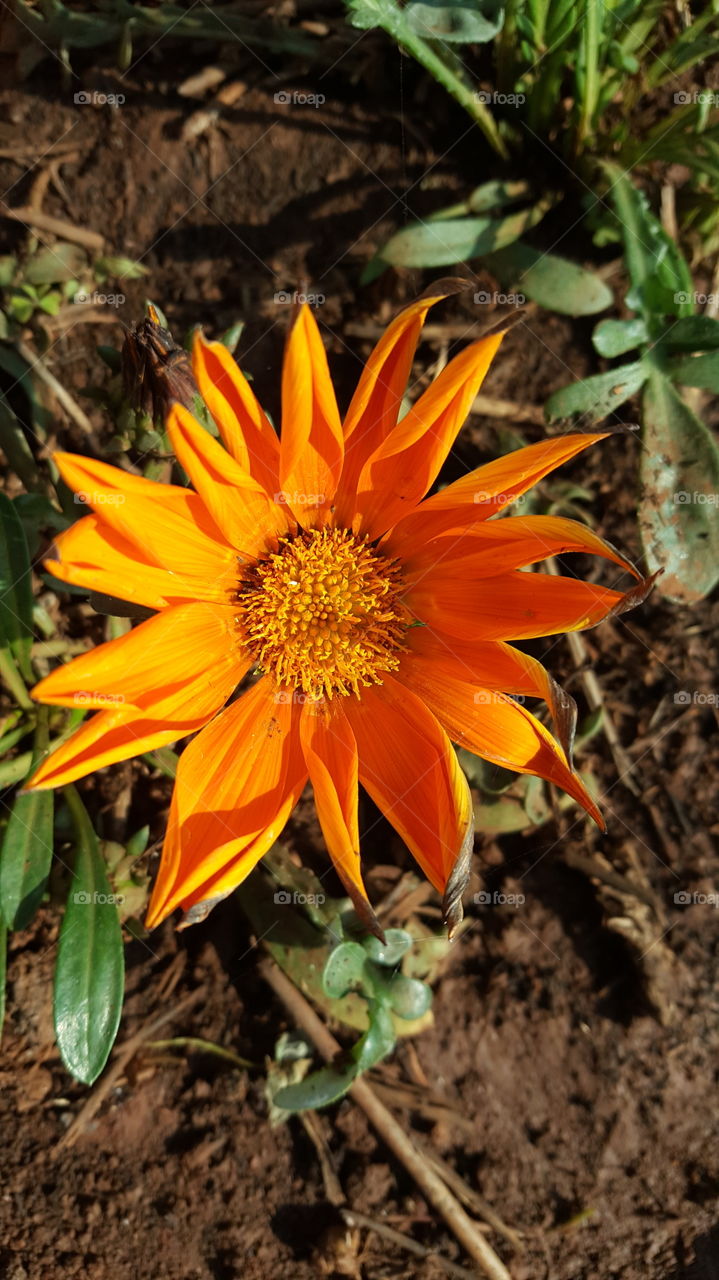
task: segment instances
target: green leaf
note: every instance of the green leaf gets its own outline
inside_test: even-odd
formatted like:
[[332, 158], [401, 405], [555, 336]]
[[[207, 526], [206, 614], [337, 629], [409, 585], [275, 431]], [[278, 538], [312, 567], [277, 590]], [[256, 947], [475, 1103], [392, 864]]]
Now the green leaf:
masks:
[[425, 0], [410, 0], [404, 7], [404, 13], [411, 29], [418, 35], [427, 39], [440, 40], [447, 43], [483, 43], [492, 40], [501, 29], [504, 18], [503, 6], [495, 0], [447, 0], [443, 3], [429, 3]]
[[353, 1047], [351, 1052], [359, 1071], [364, 1072], [386, 1057], [395, 1048], [396, 1036], [391, 1015], [388, 1008], [380, 1001], [368, 1001], [370, 1008], [370, 1022], [368, 1030]]
[[519, 241], [484, 258], [485, 263], [503, 283], [516, 285], [517, 290], [546, 308], [562, 314], [576, 316], [593, 314], [609, 307], [613, 300], [612, 292], [599, 276], [575, 263], [551, 253], [545, 253]]
[[309, 1075], [301, 1082], [286, 1086], [278, 1090], [273, 1099], [275, 1106], [291, 1112], [318, 1109], [337, 1101], [346, 1094], [359, 1073], [357, 1065], [353, 1062], [345, 1067], [325, 1067]]
[[648, 325], [667, 314], [690, 315], [693, 309], [691, 274], [678, 246], [666, 232], [651, 210], [646, 197], [616, 164], [605, 164], [604, 168], [612, 180], [609, 195], [620, 223], [625, 247], [625, 258], [633, 288], [629, 305], [642, 312]]
[[140, 263], [132, 259], [121, 256], [103, 256], [95, 260], [94, 267], [100, 279], [115, 278], [122, 280], [132, 280], [140, 278], [148, 274], [148, 269]]
[[619, 408], [639, 390], [647, 378], [648, 369], [644, 361], [638, 361], [568, 385], [553, 394], [544, 406], [548, 421], [581, 415], [587, 424], [598, 422]]
[[[51, 866], [53, 847], [53, 791], [38, 791], [17, 794], [4, 835], [0, 857], [0, 905], [3, 919], [8, 927], [15, 930], [25, 929], [30, 922], [43, 896]], [[49, 709], [42, 706], [39, 710], [32, 764], [33, 770], [47, 752], [49, 738], [48, 721]]]
[[706, 389], [719, 394], [719, 351], [711, 351], [701, 355], [674, 360], [667, 363], [666, 371], [673, 381], [683, 385]]
[[654, 368], [651, 372], [644, 394], [644, 447], [641, 457], [641, 479], [640, 530], [650, 572], [665, 570], [656, 587], [663, 595], [677, 602], [691, 602], [706, 596], [719, 580], [719, 451], [710, 432], [685, 403], [660, 369]]
[[674, 323], [662, 337], [661, 344], [671, 351], [690, 352], [719, 349], [719, 321], [703, 315], [693, 315], [681, 318]]
[[64, 1065], [75, 1078], [91, 1085], [104, 1067], [115, 1039], [122, 1009], [124, 977], [124, 959], [121, 929], [118, 914], [95, 833], [82, 803], [73, 786], [63, 789], [72, 814], [77, 840], [74, 872], [60, 933], [55, 975], [54, 1014], [57, 1042]]
[[87, 268], [87, 254], [78, 246], [63, 241], [53, 247], [39, 250], [27, 263], [24, 268], [23, 278], [34, 286], [76, 280]]
[[395, 266], [419, 268], [450, 265], [484, 255], [514, 242], [521, 234], [540, 220], [546, 210], [544, 205], [508, 215], [501, 219], [484, 217], [445, 218], [412, 225], [396, 232], [377, 255], [381, 260]]
[[366, 962], [366, 953], [357, 942], [344, 942], [332, 950], [325, 966], [322, 979], [325, 994], [332, 999], [339, 999], [351, 989], [361, 986]]
[[0, 256], [0, 289], [12, 285], [18, 265], [18, 261], [16, 257], [10, 255]]
[[394, 967], [411, 947], [412, 941], [411, 937], [404, 929], [389, 928], [385, 931], [386, 945], [372, 935], [367, 935], [362, 941], [362, 945], [365, 955], [376, 964], [390, 967]]
[[635, 317], [627, 320], [616, 320], [610, 319], [602, 321], [595, 329], [592, 336], [592, 341], [595, 348], [600, 355], [607, 358], [613, 358], [624, 354], [649, 341], [650, 336], [647, 330], [644, 320], [640, 317]]
[[432, 991], [428, 985], [416, 979], [409, 978], [400, 973], [395, 976], [391, 984], [390, 997], [390, 1005], [393, 1012], [399, 1017], [408, 1021], [418, 1019], [427, 1013], [432, 1003]]
[[32, 598], [31, 569], [26, 538], [15, 504], [5, 495], [0, 493], [0, 643], [12, 656], [25, 680], [33, 683], [34, 677], [30, 657], [32, 638]]

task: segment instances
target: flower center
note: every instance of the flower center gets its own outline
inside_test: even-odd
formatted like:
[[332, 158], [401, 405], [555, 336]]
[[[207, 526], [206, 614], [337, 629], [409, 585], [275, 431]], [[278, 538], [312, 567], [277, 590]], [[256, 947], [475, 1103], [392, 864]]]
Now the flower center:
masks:
[[382, 557], [362, 538], [342, 529], [313, 529], [282, 541], [277, 552], [267, 555], [243, 573], [238, 590], [239, 619], [254, 661], [280, 685], [301, 689], [310, 699], [357, 693], [360, 687], [382, 682], [382, 673], [396, 669], [411, 616], [399, 599], [401, 583], [397, 562]]

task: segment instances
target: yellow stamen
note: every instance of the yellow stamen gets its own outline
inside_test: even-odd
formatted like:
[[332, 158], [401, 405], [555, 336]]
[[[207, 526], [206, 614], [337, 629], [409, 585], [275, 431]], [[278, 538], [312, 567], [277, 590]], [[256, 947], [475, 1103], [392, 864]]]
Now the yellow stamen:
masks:
[[382, 673], [397, 669], [410, 614], [399, 599], [401, 583], [397, 563], [378, 554], [365, 539], [340, 529], [314, 529], [282, 541], [278, 550], [251, 566], [241, 578], [237, 596], [240, 623], [255, 662], [276, 681], [277, 685], [301, 690], [312, 699], [357, 693], [360, 687], [382, 682]]

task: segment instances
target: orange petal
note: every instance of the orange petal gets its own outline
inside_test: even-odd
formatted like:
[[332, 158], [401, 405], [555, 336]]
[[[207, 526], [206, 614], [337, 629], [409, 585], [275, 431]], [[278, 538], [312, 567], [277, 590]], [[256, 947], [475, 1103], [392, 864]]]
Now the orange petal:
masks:
[[618, 564], [638, 579], [642, 576], [629, 561], [586, 526], [573, 520], [555, 516], [508, 517], [480, 523], [473, 528], [445, 533], [425, 543], [407, 558], [403, 567], [404, 582], [418, 582], [425, 574], [460, 575], [465, 583], [471, 583], [481, 577], [495, 576], [503, 572], [529, 565], [549, 557], [571, 552], [586, 552], [600, 555]]
[[100, 712], [81, 725], [66, 741], [48, 756], [26, 786], [25, 790], [48, 789], [69, 783], [98, 769], [174, 742], [200, 726], [183, 727], [176, 725], [161, 725], [153, 716], [119, 709]]
[[605, 438], [608, 433], [572, 434], [543, 441], [521, 448], [476, 469], [428, 499], [405, 517], [391, 533], [386, 543], [389, 554], [401, 556], [410, 553], [421, 543], [446, 531], [486, 520], [529, 489], [551, 471], [568, 461], [590, 445]]
[[596, 805], [579, 777], [570, 770], [563, 753], [548, 731], [528, 710], [497, 691], [478, 689], [473, 682], [458, 675], [455, 663], [439, 659], [432, 662], [417, 663], [410, 660], [402, 663], [398, 676], [434, 713], [453, 741], [488, 760], [514, 771], [540, 776], [556, 784], [578, 801], [603, 829], [604, 824]]
[[251, 474], [271, 497], [279, 490], [279, 440], [269, 420], [261, 408], [248, 382], [228, 350], [221, 342], [206, 342], [198, 331], [193, 346], [193, 369], [200, 393], [219, 429], [227, 449], [243, 470]]
[[300, 719], [300, 740], [313, 789], [318, 819], [332, 860], [363, 924], [379, 937], [382, 931], [368, 900], [361, 873], [358, 822], [358, 759], [356, 742], [340, 700], [304, 702]]
[[417, 618], [439, 632], [467, 639], [495, 640], [522, 639], [582, 629], [593, 626], [611, 614], [619, 614], [639, 604], [651, 588], [652, 580], [643, 580], [626, 593], [571, 578], [517, 570], [494, 578], [483, 578], [474, 583], [457, 576], [434, 574], [426, 576], [408, 592], [404, 599]]
[[335, 499], [335, 519], [338, 525], [350, 525], [355, 507], [355, 499], [360, 473], [366, 461], [396, 426], [418, 339], [429, 308], [453, 291], [451, 287], [455, 282], [448, 282], [444, 289], [441, 283], [432, 290], [432, 296], [423, 296], [404, 308], [390, 324], [368, 358], [346, 415], [343, 426], [345, 445], [344, 466]]
[[191, 719], [204, 721], [222, 706], [246, 672], [251, 662], [241, 653], [233, 606], [194, 602], [167, 608], [121, 637], [101, 645], [52, 672], [33, 689], [32, 695], [37, 701], [57, 705], [73, 705], [97, 709], [131, 708], [161, 720], [177, 717], [167, 714], [173, 704], [190, 709]]
[[95, 460], [72, 454], [57, 453], [52, 456], [64, 481], [85, 502], [95, 510], [104, 525], [108, 525], [139, 550], [141, 559], [177, 574], [179, 579], [203, 579], [211, 586], [223, 582], [236, 566], [236, 557], [199, 497], [188, 490], [147, 480]]
[[180, 905], [186, 908], [236, 888], [277, 838], [306, 781], [307, 773], [298, 740], [296, 707], [278, 697], [270, 680], [260, 679], [188, 745], [180, 760], [160, 868], [147, 915], [147, 927], [153, 927]]
[[422, 499], [434, 481], [468, 413], [504, 335], [489, 335], [469, 346], [451, 361], [364, 465], [359, 481], [356, 508], [361, 517], [358, 530], [372, 538], [379, 537], [395, 524]]
[[60, 581], [126, 600], [141, 606], [157, 610], [186, 599], [202, 599], [220, 602], [227, 600], [229, 591], [236, 581], [236, 557], [228, 549], [228, 567], [219, 575], [193, 576], [183, 571], [177, 551], [178, 569], [173, 571], [151, 564], [142, 550], [99, 517], [93, 514], [84, 517], [55, 538], [52, 555], [43, 562], [47, 571]]
[[306, 527], [313, 525], [331, 505], [341, 473], [344, 447], [341, 423], [324, 348], [316, 321], [309, 307], [303, 304], [288, 339], [282, 371], [282, 417], [280, 478], [284, 501], [298, 522]]
[[454, 926], [462, 916], [459, 901], [468, 873], [468, 852], [471, 848], [473, 818], [471, 794], [448, 737], [424, 702], [391, 676], [385, 675], [382, 686], [363, 689], [360, 697], [351, 696], [345, 700], [345, 711], [358, 745], [360, 781], [410, 849], [430, 881], [445, 897], [445, 911]]
[[176, 455], [208, 510], [229, 543], [250, 560], [275, 543], [277, 535], [287, 531], [288, 523], [282, 507], [273, 502], [264, 489], [194, 418], [182, 405], [175, 403], [168, 414], [166, 426]]

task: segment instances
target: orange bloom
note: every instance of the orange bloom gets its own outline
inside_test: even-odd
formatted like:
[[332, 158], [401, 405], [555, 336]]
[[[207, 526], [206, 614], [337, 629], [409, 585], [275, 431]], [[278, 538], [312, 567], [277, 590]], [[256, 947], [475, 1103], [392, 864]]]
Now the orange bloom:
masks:
[[[54, 671], [35, 688], [34, 697], [49, 704], [81, 703], [99, 711], [43, 762], [31, 785], [46, 788], [70, 782], [90, 771], [195, 734], [180, 759], [160, 869], [148, 913], [151, 928], [180, 906], [192, 922], [240, 883], [277, 838], [310, 778], [322, 831], [337, 872], [367, 928], [381, 932], [364, 890], [359, 856], [358, 783], [362, 784], [404, 840], [444, 902], [445, 920], [452, 929], [459, 923], [472, 843], [472, 799], [451, 741], [514, 771], [541, 776], [567, 791], [601, 825], [598, 809], [569, 761], [573, 705], [539, 663], [508, 642], [583, 628], [636, 604], [649, 587], [644, 580], [627, 593], [578, 580], [523, 570], [549, 556], [571, 551], [595, 552], [639, 577], [627, 561], [589, 529], [567, 518], [535, 516], [489, 519], [552, 470], [604, 436], [571, 434], [528, 446], [477, 469], [425, 501], [504, 335], [484, 337], [453, 359], [398, 423], [416, 343], [428, 309], [447, 291], [440, 285], [397, 315], [369, 358], [342, 423], [317, 323], [308, 308], [301, 309], [288, 340], [283, 369], [281, 442], [235, 362], [221, 344], [196, 339], [194, 377], [224, 440], [224, 449], [180, 404], [172, 406], [167, 424], [172, 446], [194, 489], [156, 483], [82, 456], [55, 455], [62, 477], [94, 510], [59, 537], [50, 570], [62, 581], [126, 599], [156, 612], [135, 629]], [[560, 742], [510, 694], [546, 700]]]

